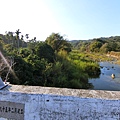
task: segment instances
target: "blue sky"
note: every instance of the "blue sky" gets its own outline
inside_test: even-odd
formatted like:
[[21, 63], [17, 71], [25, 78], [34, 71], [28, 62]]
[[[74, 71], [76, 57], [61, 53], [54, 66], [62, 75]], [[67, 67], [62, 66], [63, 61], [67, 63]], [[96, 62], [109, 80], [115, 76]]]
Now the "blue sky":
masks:
[[120, 36], [120, 0], [3, 0], [2, 2], [1, 0], [0, 15], [2, 16], [0, 20], [0, 33], [5, 33], [5, 31], [14, 31], [18, 29], [18, 27], [21, 31], [23, 35], [27, 33], [30, 34], [30, 38], [34, 37], [36, 36], [38, 40], [44, 40], [53, 32], [57, 32], [64, 36], [69, 40], [85, 40], [94, 38], [105, 37], [116, 36]]

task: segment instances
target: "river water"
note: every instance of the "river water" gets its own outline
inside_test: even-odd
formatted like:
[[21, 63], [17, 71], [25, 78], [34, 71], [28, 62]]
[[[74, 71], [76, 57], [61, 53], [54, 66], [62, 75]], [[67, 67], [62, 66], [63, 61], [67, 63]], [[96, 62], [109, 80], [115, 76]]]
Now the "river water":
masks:
[[[91, 84], [95, 87], [92, 89], [97, 90], [105, 90], [116, 91], [120, 91], [120, 65], [115, 64], [111, 62], [101, 62], [99, 63], [101, 67], [101, 73], [99, 77], [100, 78], [97, 78], [89, 79], [89, 83], [93, 83]], [[111, 76], [113, 74], [114, 74], [115, 74], [115, 78], [113, 80]]]

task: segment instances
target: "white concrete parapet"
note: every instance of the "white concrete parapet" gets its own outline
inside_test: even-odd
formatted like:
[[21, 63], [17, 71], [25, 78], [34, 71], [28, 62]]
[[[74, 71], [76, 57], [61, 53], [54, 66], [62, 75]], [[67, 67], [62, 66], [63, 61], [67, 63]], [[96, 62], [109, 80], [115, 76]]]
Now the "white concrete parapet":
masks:
[[120, 92], [118, 91], [108, 91], [84, 90], [61, 88], [55, 88], [34, 86], [22, 86], [12, 85], [7, 88], [0, 91], [0, 120], [7, 120], [5, 119], [14, 120], [65, 120], [120, 120]]

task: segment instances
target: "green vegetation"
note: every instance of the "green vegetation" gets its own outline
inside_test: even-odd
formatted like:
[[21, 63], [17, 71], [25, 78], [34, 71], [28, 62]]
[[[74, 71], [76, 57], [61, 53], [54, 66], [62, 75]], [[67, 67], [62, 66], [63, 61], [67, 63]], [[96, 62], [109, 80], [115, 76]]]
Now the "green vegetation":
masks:
[[88, 52], [96, 52], [94, 53], [98, 52], [103, 53], [107, 53], [111, 51], [120, 52], [120, 36], [114, 36], [116, 37], [103, 38], [99, 38], [91, 40], [86, 40], [82, 41], [84, 40], [74, 41], [70, 41], [71, 45], [72, 43], [73, 49], [76, 49], [80, 51], [81, 52], [85, 51]]
[[[103, 53], [109, 53], [113, 50], [118, 51], [120, 46], [119, 42], [117, 41], [114, 43], [107, 40], [95, 39], [96, 40], [85, 41], [69, 42], [62, 36], [58, 33], [52, 33], [44, 42], [36, 40], [36, 37], [28, 41], [29, 37], [27, 33], [25, 36], [28, 42], [25, 42], [24, 37], [22, 34], [20, 38], [20, 32], [19, 28], [15, 33], [15, 36], [12, 32], [8, 32], [7, 31], [5, 35], [0, 35], [0, 49], [2, 53], [7, 58], [9, 55], [11, 59], [12, 58], [15, 64], [12, 68], [14, 70], [15, 74], [13, 74], [12, 71], [10, 75], [9, 73], [9, 79], [8, 81], [12, 84], [28, 85], [43, 86], [60, 87], [75, 88], [77, 89], [82, 88], [87, 89], [92, 87], [92, 86], [88, 81], [89, 78], [98, 77], [100, 74], [100, 68], [98, 62], [98, 61], [105, 60], [112, 60]], [[1, 74], [1, 77], [4, 79], [7, 73], [4, 69]]]

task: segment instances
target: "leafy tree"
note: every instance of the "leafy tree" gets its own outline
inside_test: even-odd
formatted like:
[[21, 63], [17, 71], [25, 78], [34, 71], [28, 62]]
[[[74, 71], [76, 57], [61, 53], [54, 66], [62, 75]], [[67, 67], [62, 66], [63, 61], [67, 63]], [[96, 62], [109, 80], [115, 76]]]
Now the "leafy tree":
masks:
[[35, 46], [36, 55], [39, 56], [40, 59], [44, 58], [45, 59], [49, 62], [54, 62], [55, 56], [54, 52], [51, 46], [45, 43], [45, 42], [41, 42]]
[[32, 66], [28, 63], [27, 63], [20, 57], [16, 56], [14, 59], [15, 63], [16, 63], [14, 67], [14, 70], [16, 75], [18, 79], [15, 79], [14, 76], [12, 80], [11, 78], [10, 81], [12, 84], [29, 84], [30, 85], [34, 79], [33, 76], [33, 71]]
[[25, 36], [28, 41], [29, 35], [30, 34], [26, 34]]
[[19, 53], [22, 58], [24, 58], [28, 57], [31, 53], [29, 49], [25, 48], [21, 48]]
[[16, 37], [18, 45], [18, 50], [19, 48], [19, 34], [21, 33], [19, 28], [18, 30], [16, 30], [15, 34], [16, 32]]
[[99, 50], [102, 45], [102, 43], [98, 41], [95, 41], [91, 43], [90, 46], [90, 51], [93, 52], [99, 52]]
[[[58, 33], [53, 33], [43, 42], [36, 41], [36, 37], [35, 37], [31, 40], [25, 42], [23, 36], [21, 36], [21, 39], [19, 39], [19, 44], [11, 46], [11, 42], [10, 41], [8, 45], [8, 40], [6, 43], [6, 41], [10, 36], [10, 34], [6, 40], [5, 35], [1, 36], [0, 45], [0, 49], [5, 51], [6, 55], [9, 55], [14, 57], [15, 64], [14, 69], [15, 73], [18, 78], [19, 79], [13, 78], [15, 77], [11, 75], [9, 81], [13, 84], [35, 85], [48, 86], [60, 87], [79, 88], [89, 88], [90, 86], [88, 82], [88, 77], [99, 72], [100, 72], [99, 66], [95, 63], [89, 58], [89, 55], [81, 55], [78, 50], [75, 52], [70, 52], [72, 48], [71, 44], [62, 36]], [[90, 45], [93, 52], [98, 51], [100, 50], [96, 48], [102, 48], [100, 47], [104, 44], [101, 40], [96, 40], [92, 41], [88, 41], [86, 42], [84, 41], [75, 43], [79, 50], [84, 51], [90, 51]], [[15, 41], [15, 37], [19, 38], [19, 32], [19, 28], [16, 32], [16, 36], [11, 37], [10, 40], [11, 40]], [[26, 44], [28, 43], [28, 47], [27, 45], [25, 46], [24, 44], [24, 48], [20, 48], [21, 46], [23, 47], [22, 41], [25, 45]], [[17, 52], [19, 48], [19, 54], [17, 54], [18, 52]], [[29, 38], [27, 33], [26, 37]], [[104, 43], [110, 43], [108, 41]]]
[[22, 45], [21, 45], [23, 48], [24, 41], [24, 37], [25, 36], [21, 35], [21, 41]]
[[39, 44], [39, 41], [36, 41], [36, 37], [34, 37], [34, 38], [28, 41], [28, 49], [30, 49], [34, 54], [35, 49], [34, 51], [36, 45]]
[[109, 47], [108, 43], [106, 43], [102, 45], [100, 49], [100, 52], [105, 53], [107, 53], [109, 50], [108, 45]]
[[69, 52], [71, 51], [71, 44], [66, 41], [63, 37], [64, 36], [62, 36], [58, 33], [53, 33], [48, 37], [47, 38], [45, 41], [46, 43], [52, 47], [54, 51], [58, 52], [62, 50]]
[[3, 51], [3, 42], [4, 41], [0, 40], [0, 51]]
[[8, 44], [6, 44], [5, 46], [4, 44], [4, 48], [8, 53], [12, 52], [13, 48], [12, 45]]
[[117, 45], [115, 42], [109, 42], [108, 45], [109, 46], [107, 46], [109, 51], [116, 51]]
[[26, 34], [25, 36], [28, 41], [29, 35], [30, 34]]

